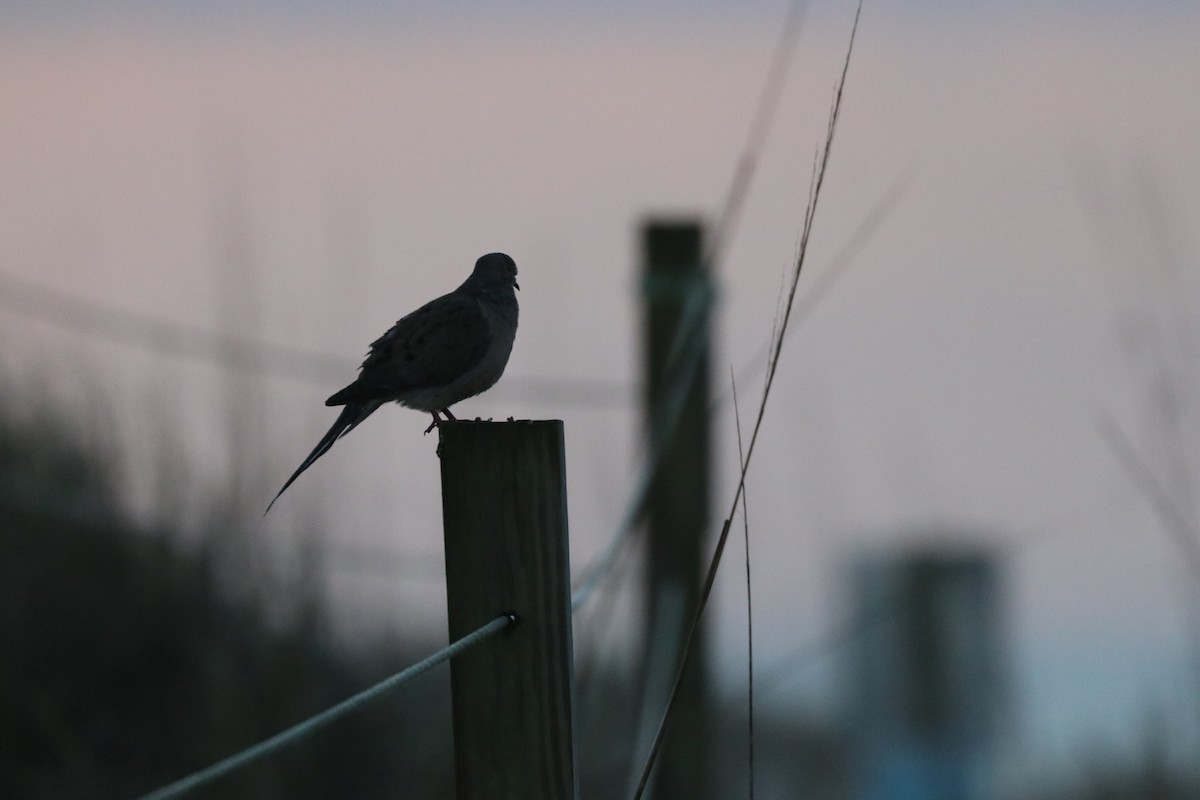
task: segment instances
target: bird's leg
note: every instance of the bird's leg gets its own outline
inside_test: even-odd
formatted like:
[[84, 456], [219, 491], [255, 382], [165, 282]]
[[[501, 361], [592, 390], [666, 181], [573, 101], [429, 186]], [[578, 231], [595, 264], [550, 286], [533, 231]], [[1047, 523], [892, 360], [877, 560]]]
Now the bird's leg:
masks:
[[[426, 435], [440, 425], [443, 421], [439, 415], [439, 410], [436, 410], [431, 412], [433, 420], [428, 428], [424, 432]], [[448, 408], [444, 408], [440, 410], [441, 414], [445, 415], [446, 419], [445, 421], [457, 421]]]
[[426, 435], [437, 427], [442, 421], [436, 410], [431, 412], [433, 420], [429, 426], [425, 429], [424, 434]]

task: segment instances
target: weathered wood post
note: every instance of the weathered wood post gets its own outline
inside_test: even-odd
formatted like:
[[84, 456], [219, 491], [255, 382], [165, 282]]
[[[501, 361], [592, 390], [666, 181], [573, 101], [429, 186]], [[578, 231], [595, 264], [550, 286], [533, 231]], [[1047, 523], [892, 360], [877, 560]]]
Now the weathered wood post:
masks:
[[449, 630], [450, 640], [458, 639], [504, 612], [513, 612], [519, 620], [514, 628], [456, 657], [451, 666], [457, 800], [568, 800], [577, 794], [573, 763], [572, 652], [564, 436], [562, 421], [479, 422], [457, 421], [439, 426]]
[[[647, 721], [642, 724], [644, 735], [656, 727], [682, 654], [683, 643], [698, 602], [703, 571], [710, 488], [709, 352], [713, 290], [704, 256], [702, 224], [693, 220], [651, 219], [642, 228], [644, 312], [644, 370], [646, 435], [657, 444], [658, 463], [645, 511], [648, 531], [646, 576], [647, 622], [644, 634]], [[708, 672], [703, 634], [698, 631], [658, 762], [653, 788], [655, 797], [700, 799], [711, 796], [709, 716], [707, 698]], [[671, 416], [677, 416], [673, 427], [666, 423]]]

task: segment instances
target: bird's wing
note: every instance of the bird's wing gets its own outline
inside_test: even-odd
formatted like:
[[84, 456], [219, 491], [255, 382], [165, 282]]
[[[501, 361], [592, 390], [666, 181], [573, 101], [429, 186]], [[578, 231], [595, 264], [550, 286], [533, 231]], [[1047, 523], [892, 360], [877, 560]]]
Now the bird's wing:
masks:
[[339, 405], [366, 400], [389, 399], [397, 393], [408, 389], [446, 386], [467, 372], [483, 358], [493, 338], [487, 320], [477, 299], [472, 296], [452, 293], [432, 301], [401, 319], [385, 334], [373, 343], [361, 367], [358, 379], [328, 399], [325, 405]]

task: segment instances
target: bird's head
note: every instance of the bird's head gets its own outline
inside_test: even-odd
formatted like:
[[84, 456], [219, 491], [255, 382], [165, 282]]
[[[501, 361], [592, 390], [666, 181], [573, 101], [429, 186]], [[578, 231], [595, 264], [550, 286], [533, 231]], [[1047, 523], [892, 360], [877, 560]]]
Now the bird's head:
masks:
[[492, 283], [499, 283], [520, 290], [516, 278], [518, 270], [513, 259], [504, 253], [490, 253], [479, 258], [474, 266], [473, 277]]

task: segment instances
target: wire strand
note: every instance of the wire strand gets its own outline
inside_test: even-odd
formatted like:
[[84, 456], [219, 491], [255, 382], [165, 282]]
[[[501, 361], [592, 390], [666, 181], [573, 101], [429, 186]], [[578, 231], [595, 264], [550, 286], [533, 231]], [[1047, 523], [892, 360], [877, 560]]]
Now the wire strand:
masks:
[[164, 787], [142, 796], [139, 800], [165, 800], [178, 797], [191, 790], [211, 782], [250, 763], [295, 743], [319, 729], [375, 700], [515, 623], [517, 618], [510, 613], [499, 617], [423, 660], [328, 709], [236, 754]]
[[[0, 309], [89, 337], [132, 347], [168, 357], [212, 364], [226, 370], [252, 373], [325, 386], [347, 380], [352, 374], [353, 361], [344, 357], [218, 333], [202, 328], [96, 302], [10, 274], [0, 273]], [[632, 387], [614, 380], [579, 378], [546, 378], [514, 376], [505, 379], [502, 389], [528, 402], [543, 402], [580, 407], [627, 407], [633, 395]]]

